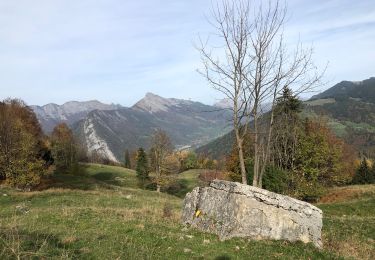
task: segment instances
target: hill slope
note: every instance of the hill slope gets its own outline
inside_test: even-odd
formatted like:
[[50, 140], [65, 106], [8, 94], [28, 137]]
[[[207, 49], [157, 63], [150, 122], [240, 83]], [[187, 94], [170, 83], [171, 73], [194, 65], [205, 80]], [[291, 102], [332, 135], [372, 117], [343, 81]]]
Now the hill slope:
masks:
[[[348, 143], [354, 146], [358, 151], [366, 153], [369, 156], [375, 156], [375, 78], [371, 78], [360, 82], [354, 82], [344, 81], [321, 93], [304, 102], [304, 108], [300, 117], [323, 118], [327, 121], [328, 126], [335, 132], [337, 136], [344, 139]], [[233, 144], [233, 133], [225, 135], [210, 143], [198, 148], [197, 152], [211, 155], [211, 157], [216, 158], [229, 154]]]
[[370, 78], [362, 81], [352, 82], [354, 81], [343, 81], [337, 84], [323, 92], [319, 94], [312, 97], [311, 100], [331, 98], [340, 99], [354, 98], [358, 98], [362, 100], [362, 101], [374, 103], [375, 101], [375, 76]]
[[344, 81], [336, 85], [320, 94], [313, 97], [310, 101], [306, 102], [306, 111], [321, 117], [326, 117], [329, 124], [338, 136], [342, 137], [346, 142], [354, 146], [357, 150], [362, 152], [371, 157], [375, 155], [375, 77], [359, 82], [352, 82]]
[[[319, 204], [324, 213], [323, 239], [324, 249], [319, 250], [310, 245], [277, 241], [249, 241], [245, 239], [233, 239], [221, 242], [216, 236], [189, 229], [184, 229], [180, 222], [182, 199], [175, 196], [137, 189], [134, 171], [116, 167], [89, 164], [85, 167], [85, 171], [78, 175], [65, 174], [52, 176], [52, 181], [46, 190], [26, 193], [0, 188], [0, 259], [26, 258], [111, 259], [190, 259], [194, 258], [213, 259], [267, 259], [271, 258], [294, 259], [336, 259], [340, 257], [354, 257], [360, 259], [370, 259], [375, 253], [375, 244], [371, 242], [375, 239], [374, 221], [375, 207], [375, 185], [350, 187], [361, 192], [343, 201]], [[189, 181], [194, 180], [191, 172], [186, 174]], [[367, 188], [362, 192], [363, 187]]]

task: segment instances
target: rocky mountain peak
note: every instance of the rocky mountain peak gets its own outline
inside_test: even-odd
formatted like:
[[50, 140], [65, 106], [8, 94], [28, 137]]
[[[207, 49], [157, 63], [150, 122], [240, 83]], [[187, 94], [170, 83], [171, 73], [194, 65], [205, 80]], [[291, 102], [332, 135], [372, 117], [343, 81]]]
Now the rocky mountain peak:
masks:
[[164, 98], [155, 94], [148, 92], [145, 96], [144, 98], [143, 98], [134, 105], [133, 108], [136, 109], [149, 112], [150, 113], [164, 112], [168, 111], [171, 107], [176, 106], [178, 106], [184, 104], [189, 104], [193, 103], [193, 102], [185, 100], [170, 98]]

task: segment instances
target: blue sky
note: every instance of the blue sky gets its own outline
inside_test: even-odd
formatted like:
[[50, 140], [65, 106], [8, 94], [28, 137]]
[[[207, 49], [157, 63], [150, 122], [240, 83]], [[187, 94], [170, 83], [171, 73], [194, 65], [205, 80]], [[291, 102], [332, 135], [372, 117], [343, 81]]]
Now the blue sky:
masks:
[[[88, 100], [95, 99], [108, 103], [116, 103], [129, 106], [144, 96], [145, 92], [152, 92], [163, 96], [190, 99], [210, 104], [219, 99], [220, 95], [210, 88], [206, 82], [196, 71], [201, 65], [199, 55], [193, 45], [198, 35], [207, 36], [212, 30], [205, 17], [209, 12], [211, 0], [6, 0], [0, 0], [0, 99], [8, 97], [18, 97], [24, 99], [27, 103], [40, 105], [52, 102], [60, 104], [70, 100]], [[305, 44], [314, 46], [315, 60], [320, 67], [329, 62], [326, 78], [329, 83], [328, 87], [342, 80], [361, 80], [375, 75], [375, 1], [371, 0], [287, 0], [290, 19], [284, 28], [288, 42], [292, 43], [299, 39]]]

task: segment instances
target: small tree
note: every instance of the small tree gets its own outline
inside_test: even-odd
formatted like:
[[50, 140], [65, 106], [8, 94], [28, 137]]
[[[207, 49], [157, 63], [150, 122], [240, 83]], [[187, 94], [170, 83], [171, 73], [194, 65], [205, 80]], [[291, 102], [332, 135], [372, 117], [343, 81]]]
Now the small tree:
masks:
[[125, 153], [124, 164], [125, 168], [131, 169], [131, 164], [129, 150], [126, 150]]
[[198, 160], [197, 155], [194, 151], [190, 151], [184, 150], [185, 151], [180, 151], [176, 153], [178, 157], [178, 159], [180, 163], [180, 170], [181, 172], [186, 170], [193, 169], [198, 167]]
[[274, 128], [279, 130], [273, 132], [272, 136], [273, 142], [271, 149], [271, 157], [274, 164], [279, 168], [285, 170], [294, 170], [299, 136], [299, 130], [300, 122], [299, 113], [302, 108], [302, 103], [292, 92], [288, 87], [284, 87], [282, 95], [276, 100], [276, 104], [274, 110]]
[[374, 176], [373, 171], [375, 170], [370, 169], [370, 168], [365, 157], [363, 159], [360, 165], [355, 174], [352, 182], [354, 183], [352, 184], [369, 184], [374, 183]]
[[152, 164], [154, 169], [156, 173], [157, 191], [160, 192], [161, 185], [160, 184], [161, 178], [161, 174], [166, 171], [168, 170], [166, 166], [166, 157], [172, 153], [173, 151], [173, 145], [166, 132], [160, 129], [157, 129], [152, 137], [152, 146], [150, 150]]
[[187, 156], [185, 162], [185, 169], [193, 169], [197, 167], [197, 156], [195, 152], [190, 151]]
[[53, 155], [55, 165], [58, 170], [67, 171], [73, 169], [73, 167], [77, 166], [77, 149], [75, 141], [71, 130], [65, 123], [61, 123], [56, 126], [53, 130], [51, 137], [51, 143], [52, 157]]
[[137, 154], [136, 169], [136, 173], [139, 183], [140, 187], [144, 187], [147, 182], [149, 179], [149, 169], [147, 156], [143, 148], [139, 148]]

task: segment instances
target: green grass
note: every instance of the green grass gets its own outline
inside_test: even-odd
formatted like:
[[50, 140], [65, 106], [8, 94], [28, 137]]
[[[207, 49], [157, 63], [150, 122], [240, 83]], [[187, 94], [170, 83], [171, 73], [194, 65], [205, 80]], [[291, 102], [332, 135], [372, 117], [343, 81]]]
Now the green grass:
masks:
[[335, 120], [331, 119], [327, 123], [328, 127], [333, 131], [335, 135], [341, 138], [345, 137], [348, 133], [347, 130], [347, 126], [344, 124]]
[[366, 123], [357, 123], [349, 121], [344, 121], [343, 123], [347, 126], [351, 128], [355, 131], [363, 132], [364, 131], [370, 133], [375, 133], [375, 127]]
[[[345, 202], [318, 205], [324, 210], [324, 236], [325, 250], [319, 251], [309, 244], [282, 242], [284, 241], [253, 241], [245, 239], [233, 239], [221, 242], [216, 236], [184, 228], [180, 223], [182, 201], [180, 197], [137, 188], [137, 182], [134, 171], [116, 167], [89, 164], [85, 166], [80, 175], [58, 174], [53, 177], [47, 190], [24, 193], [0, 187], [0, 259], [16, 259], [18, 256], [23, 259], [161, 259], [313, 259], [335, 259], [341, 256], [367, 258], [375, 252], [373, 242], [375, 231], [374, 215], [375, 203], [373, 193]], [[185, 183], [185, 192], [200, 184], [198, 177], [200, 170], [190, 170], [180, 175], [179, 180]], [[370, 191], [375, 191], [375, 187], [370, 187]], [[354, 243], [355, 249], [350, 247]]]
[[360, 259], [374, 259], [375, 253], [375, 185], [359, 185], [348, 187], [338, 188], [332, 192], [331, 197], [335, 196], [336, 202], [327, 203], [317, 205], [322, 209], [324, 214], [323, 225], [323, 232], [325, 245], [340, 254], [354, 257]]

